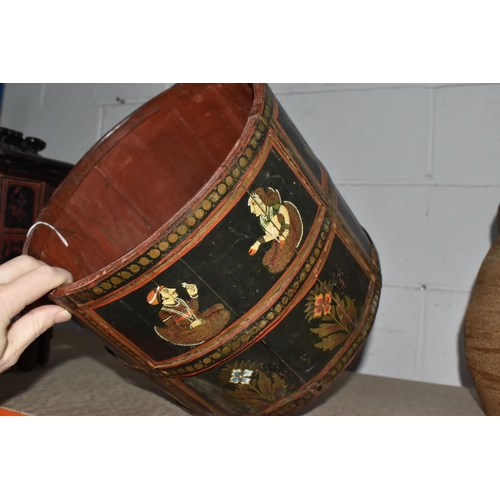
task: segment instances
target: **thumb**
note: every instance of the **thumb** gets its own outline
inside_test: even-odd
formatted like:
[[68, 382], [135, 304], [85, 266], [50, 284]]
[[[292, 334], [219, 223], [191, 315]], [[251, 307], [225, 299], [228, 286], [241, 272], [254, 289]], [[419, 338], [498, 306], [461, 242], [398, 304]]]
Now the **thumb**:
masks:
[[12, 367], [18, 360], [23, 351], [37, 338], [45, 331], [57, 324], [71, 319], [71, 314], [59, 306], [55, 305], [45, 305], [34, 309], [22, 316], [11, 325], [7, 332], [6, 344], [2, 355], [0, 349], [0, 373]]

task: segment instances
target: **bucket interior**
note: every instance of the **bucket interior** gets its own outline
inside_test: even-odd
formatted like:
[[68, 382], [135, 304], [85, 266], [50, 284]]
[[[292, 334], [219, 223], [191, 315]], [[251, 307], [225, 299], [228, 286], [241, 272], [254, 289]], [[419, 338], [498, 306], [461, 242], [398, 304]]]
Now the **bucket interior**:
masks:
[[42, 213], [40, 219], [50, 223], [60, 231], [69, 244], [66, 248], [56, 233], [46, 226], [38, 226], [28, 244], [28, 253], [52, 265], [67, 268], [77, 281], [105, 267], [142, 243], [189, 202], [220, 166], [242, 134], [253, 103], [253, 90], [249, 84], [176, 85], [151, 101], [134, 113], [88, 153], [74, 168]]

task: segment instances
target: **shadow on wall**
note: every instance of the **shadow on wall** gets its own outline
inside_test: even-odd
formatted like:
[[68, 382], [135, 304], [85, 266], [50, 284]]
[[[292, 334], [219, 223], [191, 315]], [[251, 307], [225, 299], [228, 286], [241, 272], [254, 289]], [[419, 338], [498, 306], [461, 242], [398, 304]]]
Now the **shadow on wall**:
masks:
[[[460, 378], [463, 386], [468, 387], [475, 387], [466, 365], [465, 350], [465, 316], [470, 303], [470, 299], [462, 321], [458, 337], [459, 367]], [[497, 214], [495, 214], [490, 227], [490, 244], [492, 245], [499, 235], [497, 218]], [[482, 261], [477, 264], [477, 269], [478, 273], [482, 263]], [[476, 283], [475, 279], [473, 286], [474, 287]], [[500, 218], [500, 211], [499, 216]]]

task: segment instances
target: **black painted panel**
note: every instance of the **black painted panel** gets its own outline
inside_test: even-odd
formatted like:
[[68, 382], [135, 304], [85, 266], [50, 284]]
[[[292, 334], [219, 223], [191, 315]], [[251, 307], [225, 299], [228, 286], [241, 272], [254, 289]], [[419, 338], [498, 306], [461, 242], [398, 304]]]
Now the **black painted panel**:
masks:
[[[336, 236], [328, 258], [320, 274], [319, 279], [310, 291], [282, 322], [271, 331], [265, 338], [266, 345], [283, 359], [289, 366], [293, 366], [299, 376], [307, 381], [313, 377], [332, 359], [334, 355], [354, 333], [360, 323], [367, 296], [370, 280], [340, 239]], [[341, 312], [346, 308], [350, 311], [346, 297], [352, 300], [357, 310], [352, 322], [346, 315], [340, 321], [335, 309], [338, 305]], [[330, 320], [331, 315], [326, 314], [330, 310], [336, 320]], [[326, 295], [330, 292], [331, 299], [326, 300]], [[316, 308], [307, 307], [315, 304]], [[341, 328], [342, 322], [345, 329]]]
[[313, 152], [284, 109], [282, 105], [279, 102], [278, 121], [308, 166], [311, 171], [319, 182], [322, 182], [321, 166], [319, 161]]
[[233, 359], [222, 365], [195, 376], [182, 379], [186, 385], [203, 396], [211, 405], [226, 415], [250, 415], [259, 413], [301, 387], [302, 381], [262, 343], [257, 343]]

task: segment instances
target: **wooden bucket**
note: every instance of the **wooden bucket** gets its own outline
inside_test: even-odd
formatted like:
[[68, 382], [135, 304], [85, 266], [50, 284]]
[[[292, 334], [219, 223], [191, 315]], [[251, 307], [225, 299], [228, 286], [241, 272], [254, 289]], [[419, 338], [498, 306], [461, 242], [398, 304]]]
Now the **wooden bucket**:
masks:
[[120, 359], [154, 379], [175, 402], [192, 414], [225, 415], [261, 415], [297, 413], [348, 365], [369, 333], [377, 309], [381, 284], [379, 263], [375, 247], [338, 192], [321, 162], [317, 159], [266, 84], [179, 84], [152, 99], [112, 130], [81, 159], [37, 219], [56, 228], [68, 245], [48, 225], [35, 226], [23, 251], [50, 264], [70, 270], [76, 281], [52, 291], [50, 299], [68, 309], [76, 320], [97, 333]]

